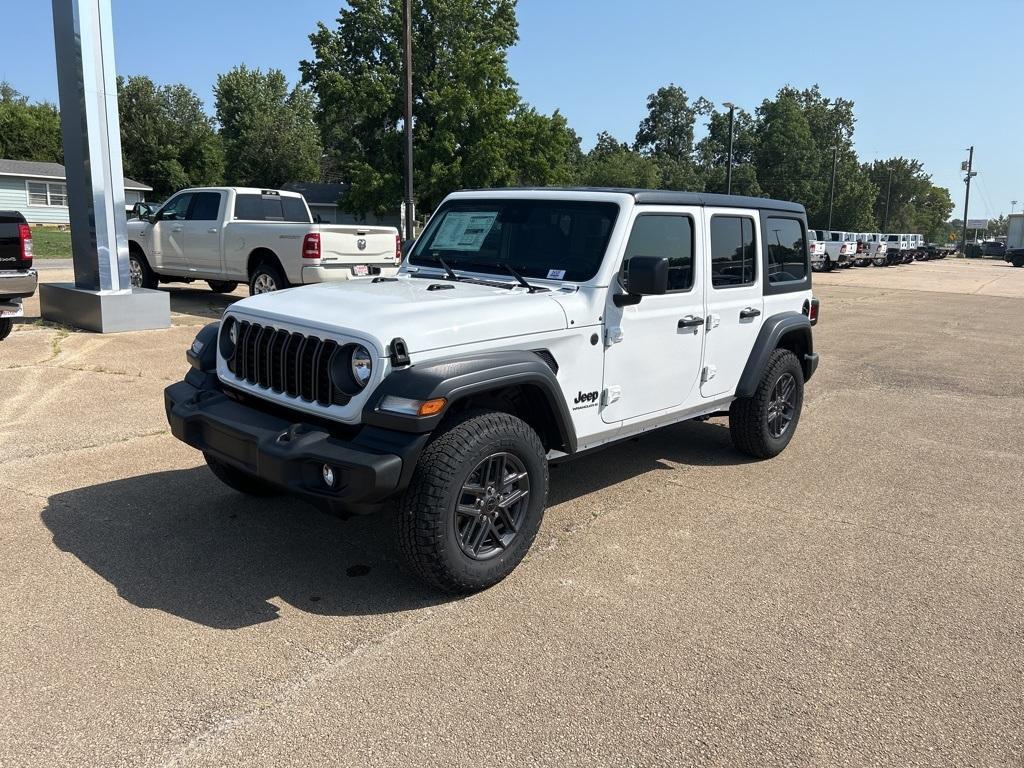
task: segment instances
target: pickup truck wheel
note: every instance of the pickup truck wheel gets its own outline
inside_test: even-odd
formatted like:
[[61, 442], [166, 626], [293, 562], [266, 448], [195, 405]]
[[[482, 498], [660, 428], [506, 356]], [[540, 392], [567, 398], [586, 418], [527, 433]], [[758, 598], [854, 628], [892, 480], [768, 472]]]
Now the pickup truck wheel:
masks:
[[11, 333], [13, 329], [13, 318], [4, 318], [0, 320], [0, 341], [6, 339]]
[[250, 276], [250, 295], [254, 295], [281, 290], [288, 287], [288, 281], [275, 264], [267, 263], [261, 263], [255, 268]]
[[157, 277], [150, 267], [144, 255], [140, 251], [132, 249], [129, 254], [129, 272], [130, 282], [133, 288], [155, 289], [158, 285], [158, 281]]
[[398, 514], [398, 536], [401, 552], [413, 571], [434, 586], [451, 593], [471, 593], [500, 582], [519, 564], [532, 544], [542, 520], [548, 488], [548, 468], [545, 449], [536, 433], [525, 422], [507, 413], [491, 411], [468, 411], [429, 443], [419, 458], [409, 487], [400, 500]]
[[877, 258], [873, 260], [874, 266], [881, 267], [887, 266], [887, 260], [884, 258]]
[[215, 476], [232, 489], [251, 496], [264, 497], [274, 496], [280, 493], [276, 487], [250, 474], [238, 469], [204, 453], [204, 459]]
[[1024, 256], [1017, 256], [1013, 258], [1012, 263], [1013, 267], [1018, 268], [1024, 267]]
[[743, 453], [758, 459], [772, 458], [782, 452], [788, 444], [796, 429], [802, 409], [804, 378], [800, 363], [791, 351], [784, 349], [776, 349], [771, 356], [755, 392], [751, 397], [738, 398], [731, 404], [729, 420], [731, 437], [735, 447]]
[[238, 286], [238, 282], [228, 281], [212, 281], [207, 281], [210, 288], [213, 292], [221, 294], [230, 293], [234, 291]]
[[821, 266], [821, 271], [826, 272], [830, 272], [833, 267], [831, 260], [829, 256], [825, 256]]

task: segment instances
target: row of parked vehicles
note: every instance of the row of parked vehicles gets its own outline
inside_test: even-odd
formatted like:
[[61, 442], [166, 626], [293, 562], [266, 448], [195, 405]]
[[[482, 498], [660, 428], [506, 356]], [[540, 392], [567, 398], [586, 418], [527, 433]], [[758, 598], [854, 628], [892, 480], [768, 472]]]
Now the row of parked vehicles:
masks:
[[813, 270], [826, 272], [836, 268], [848, 268], [854, 266], [885, 266], [910, 263], [917, 260], [941, 259], [948, 255], [949, 249], [926, 243], [923, 235], [907, 233], [862, 233], [824, 230], [809, 230], [810, 241], [808, 245]]

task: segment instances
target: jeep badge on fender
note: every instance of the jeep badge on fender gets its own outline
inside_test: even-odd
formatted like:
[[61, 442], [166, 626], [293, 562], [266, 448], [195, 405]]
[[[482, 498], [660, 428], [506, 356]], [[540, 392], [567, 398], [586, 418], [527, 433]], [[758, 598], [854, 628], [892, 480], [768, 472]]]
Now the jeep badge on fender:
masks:
[[508, 575], [524, 557], [540, 527], [548, 494], [548, 462], [684, 420], [727, 415], [735, 449], [762, 460], [783, 452], [798, 428], [805, 386], [819, 363], [811, 339], [819, 304], [812, 295], [806, 219], [802, 205], [770, 199], [660, 191], [538, 189], [461, 191], [443, 200], [395, 276], [371, 276], [252, 296], [230, 305], [219, 322], [202, 328], [187, 355], [192, 370], [164, 393], [172, 434], [200, 451], [216, 477], [240, 492], [258, 495], [291, 492], [327, 510], [361, 513], [378, 510], [391, 498], [398, 503], [398, 545], [411, 569], [442, 590], [465, 593], [491, 586]]

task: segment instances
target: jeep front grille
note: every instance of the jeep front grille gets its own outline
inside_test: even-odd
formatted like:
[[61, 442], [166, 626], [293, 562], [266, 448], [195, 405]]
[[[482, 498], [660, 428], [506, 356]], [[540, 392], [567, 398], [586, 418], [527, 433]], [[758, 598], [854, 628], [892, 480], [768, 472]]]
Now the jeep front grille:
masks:
[[350, 397], [332, 387], [330, 372], [332, 360], [341, 347], [335, 342], [241, 320], [234, 352], [226, 361], [228, 369], [239, 379], [263, 388], [321, 405], [346, 404]]

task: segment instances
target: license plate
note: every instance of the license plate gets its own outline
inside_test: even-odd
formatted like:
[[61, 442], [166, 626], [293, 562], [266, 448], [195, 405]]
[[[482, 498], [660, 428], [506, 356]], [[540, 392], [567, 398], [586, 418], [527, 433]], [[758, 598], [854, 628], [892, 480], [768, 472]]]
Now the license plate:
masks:
[[352, 271], [355, 276], [367, 276], [369, 273], [369, 269], [368, 265], [354, 265]]

